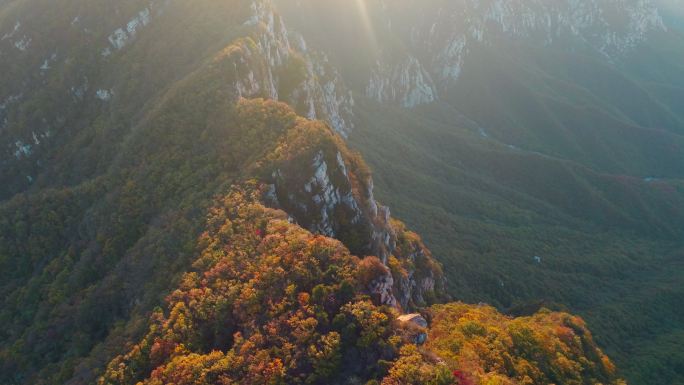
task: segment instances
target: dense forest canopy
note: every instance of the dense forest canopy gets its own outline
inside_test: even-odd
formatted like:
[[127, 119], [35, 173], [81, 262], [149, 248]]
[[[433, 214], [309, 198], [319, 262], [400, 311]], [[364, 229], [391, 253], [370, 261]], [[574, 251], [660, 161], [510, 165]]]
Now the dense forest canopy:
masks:
[[195, 0], [14, 0], [0, 2], [0, 323], [0, 384], [459, 384], [625, 384], [672, 385], [683, 381], [684, 169], [684, 32], [679, 2], [663, 0], [495, 1]]

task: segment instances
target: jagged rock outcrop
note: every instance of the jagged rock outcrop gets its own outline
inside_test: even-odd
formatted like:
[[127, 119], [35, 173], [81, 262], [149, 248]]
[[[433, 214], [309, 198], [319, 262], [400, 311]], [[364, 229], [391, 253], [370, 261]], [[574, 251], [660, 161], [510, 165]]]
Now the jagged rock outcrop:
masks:
[[444, 278], [440, 267], [417, 235], [408, 231], [402, 223], [391, 218], [389, 208], [381, 205], [374, 199], [372, 178], [363, 160], [348, 151], [341, 140], [329, 135], [328, 141], [309, 146], [286, 162], [281, 162], [270, 174], [270, 187], [265, 198], [268, 204], [284, 210], [301, 226], [313, 232], [339, 239], [355, 254], [361, 256], [377, 256], [392, 274], [378, 276], [369, 286], [369, 291], [378, 295], [383, 303], [408, 309], [428, 304], [443, 293]]
[[[489, 43], [499, 36], [522, 38], [529, 38], [544, 44], [551, 44], [557, 40], [570, 39], [579, 42], [608, 55], [617, 55], [633, 48], [639, 43], [645, 40], [650, 32], [665, 28], [656, 3], [651, 0], [628, 1], [620, 0], [594, 0], [586, 1], [568, 0], [556, 2], [540, 1], [509, 1], [497, 0], [481, 1], [464, 0], [456, 2], [451, 2], [435, 9], [429, 18], [430, 23], [413, 27], [412, 41], [434, 41], [436, 47], [447, 41], [446, 48], [463, 36], [469, 42], [475, 41]], [[465, 20], [465, 23], [453, 23], [457, 20]], [[437, 38], [437, 40], [423, 40], [429, 37]]]
[[396, 307], [398, 303], [394, 292], [395, 288], [394, 283], [394, 279], [389, 269], [385, 268], [385, 272], [371, 281], [368, 285], [367, 289], [371, 296], [375, 298], [377, 303], [381, 305], [387, 305], [392, 307]]
[[418, 60], [414, 56], [409, 56], [404, 60], [396, 64], [392, 65], [383, 64], [379, 62], [376, 69], [372, 73], [371, 78], [366, 90], [366, 94], [370, 97], [382, 102], [388, 102], [397, 103], [406, 108], [411, 108], [415, 106], [432, 102], [436, 99], [436, 91], [431, 76]]
[[[265, 97], [287, 102], [306, 118], [324, 120], [341, 135], [347, 136], [354, 126], [353, 106], [355, 101], [339, 73], [324, 54], [311, 50], [302, 36], [289, 30], [269, 0], [243, 0], [212, 2], [200, 6], [178, 1], [160, 0], [133, 0], [126, 2], [93, 3], [76, 1], [66, 6], [51, 4], [37, 6], [30, 1], [10, 7], [4, 5], [0, 29], [0, 72], [7, 73], [0, 88], [0, 166], [9, 172], [0, 173], [0, 185], [7, 186], [7, 194], [22, 191], [41, 183], [58, 183], [55, 178], [38, 178], [62, 143], [81, 136], [94, 126], [107, 132], [115, 126], [122, 132], [102, 142], [104, 146], [123, 139], [133, 125], [134, 116], [143, 115], [145, 103], [160, 97], [179, 80], [192, 75], [200, 64], [231, 57], [233, 64], [224, 68], [225, 94], [246, 97]], [[88, 150], [84, 144], [76, 146], [73, 157], [83, 159], [75, 152]], [[96, 172], [92, 162], [80, 168]]]
[[[425, 41], [432, 42], [427, 49], [429, 53], [430, 67], [438, 77], [439, 81], [457, 80], [460, 75], [460, 68], [471, 46], [482, 44], [488, 45], [501, 37], [523, 39], [546, 46], [561, 41], [579, 47], [583, 46], [607, 56], [619, 56], [634, 48], [648, 37], [649, 32], [665, 29], [662, 19], [654, 2], [647, 0], [632, 2], [617, 0], [569, 1], [554, 2], [540, 1], [495, 1], [464, 1], [446, 6], [431, 16], [432, 24], [414, 28], [411, 35], [413, 44]], [[466, 20], [466, 23], [455, 23], [456, 20]]]
[[373, 70], [367, 85], [367, 95], [377, 100], [401, 105], [409, 108], [433, 102], [451, 84], [460, 78], [466, 56], [480, 45], [490, 46], [504, 39], [524, 40], [529, 43], [548, 46], [561, 42], [577, 49], [587, 49], [610, 59], [624, 55], [646, 40], [652, 32], [666, 29], [656, 3], [651, 0], [628, 1], [620, 0], [597, 0], [587, 1], [567, 0], [558, 2], [490, 0], [486, 1], [464, 0], [429, 5], [413, 0], [405, 0], [394, 2], [381, 2], [371, 13], [381, 20], [374, 24], [380, 28], [385, 28], [388, 35], [400, 37], [404, 43], [403, 59], [389, 59], [398, 55], [394, 52], [384, 53]]
[[[242, 55], [236, 64], [237, 79], [235, 88], [239, 96], [246, 97], [263, 96], [287, 102], [300, 114], [310, 119], [319, 119], [327, 121], [338, 133], [346, 137], [353, 128], [353, 110], [354, 101], [350, 90], [346, 88], [338, 72], [330, 63], [326, 55], [309, 49], [305, 40], [300, 34], [288, 31], [281, 16], [276, 13], [268, 0], [254, 0], [251, 5], [251, 15], [244, 25], [254, 27], [254, 34], [248, 39], [244, 39], [238, 42], [242, 49]], [[258, 75], [254, 72], [254, 67], [262, 69]]]

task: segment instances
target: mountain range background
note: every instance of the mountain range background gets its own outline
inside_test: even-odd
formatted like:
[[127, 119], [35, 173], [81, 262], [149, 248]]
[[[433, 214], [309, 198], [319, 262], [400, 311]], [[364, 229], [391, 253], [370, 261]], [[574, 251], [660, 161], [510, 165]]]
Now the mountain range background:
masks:
[[[365, 158], [373, 171], [374, 195], [421, 235], [443, 267], [447, 295], [469, 303], [486, 302], [511, 315], [527, 316], [544, 307], [584, 316], [600, 347], [616, 362], [621, 374], [631, 384], [675, 384], [684, 382], [683, 324], [684, 142], [684, 5], [677, 1], [381, 1], [149, 1], [15, 0], [0, 2], [0, 162], [2, 311], [3, 372], [17, 374], [10, 383], [32, 383], [35, 373], [47, 383], [88, 383], [96, 368], [122, 352], [115, 348], [140, 337], [148, 314], [173, 289], [190, 266], [212, 198], [255, 171], [253, 164], [268, 154], [276, 137], [250, 127], [249, 116], [232, 109], [235, 98], [265, 98], [283, 101], [302, 117], [323, 120]], [[319, 233], [340, 238], [355, 255], [369, 254], [355, 234], [304, 216], [297, 221]], [[290, 198], [291, 214], [302, 200]]]

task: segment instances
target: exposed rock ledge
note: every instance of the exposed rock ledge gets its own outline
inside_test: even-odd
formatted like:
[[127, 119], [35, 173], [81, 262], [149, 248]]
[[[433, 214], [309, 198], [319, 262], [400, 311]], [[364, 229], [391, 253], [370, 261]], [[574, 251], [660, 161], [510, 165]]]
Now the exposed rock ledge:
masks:
[[270, 189], [265, 199], [268, 204], [284, 210], [301, 226], [313, 232], [341, 240], [355, 254], [361, 257], [376, 256], [386, 267], [387, 274], [380, 274], [368, 287], [369, 292], [378, 296], [383, 304], [399, 307], [406, 311], [431, 304], [443, 289], [445, 282], [440, 265], [434, 260], [418, 235], [407, 230], [402, 223], [391, 218], [390, 210], [376, 201], [373, 194], [373, 182], [366, 166], [361, 159], [348, 151], [338, 137], [312, 151], [306, 151], [295, 159], [284, 162], [270, 174]]

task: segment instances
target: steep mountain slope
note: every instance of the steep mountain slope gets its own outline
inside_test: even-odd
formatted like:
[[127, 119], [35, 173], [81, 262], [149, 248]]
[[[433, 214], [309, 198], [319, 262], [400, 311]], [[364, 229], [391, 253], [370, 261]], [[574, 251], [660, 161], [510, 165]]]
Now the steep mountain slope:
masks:
[[[236, 61], [225, 87], [246, 97], [266, 97], [287, 101], [306, 117], [327, 119], [340, 133], [348, 132], [352, 126], [350, 110], [353, 100], [324, 56], [307, 50], [305, 40], [288, 33], [279, 17], [263, 2], [229, 1], [189, 4], [173, 1], [84, 2], [72, 0], [65, 3], [31, 0], [2, 5], [0, 16], [5, 37], [0, 43], [0, 70], [13, 76], [3, 76], [0, 98], [0, 145], [2, 152], [2, 197], [8, 197], [33, 185], [40, 187], [70, 185], [102, 173], [117, 154], [118, 148], [145, 112], [152, 108], [170, 85], [186, 77], [239, 37], [246, 37], [231, 48]], [[58, 156], [60, 162], [50, 162]]]
[[[500, 9], [502, 2], [366, 2], [368, 14], [360, 18], [355, 1], [280, 2], [281, 17], [267, 1], [82, 1], [17, 0], [0, 3], [0, 71], [0, 106], [0, 321], [0, 382], [12, 384], [91, 383], [99, 376], [102, 383], [228, 383], [370, 381], [389, 383], [619, 383], [613, 367], [578, 318], [544, 310], [534, 316], [512, 319], [489, 308], [454, 304], [426, 308], [451, 296], [475, 303], [485, 300], [512, 314], [529, 315], [541, 307], [528, 302], [546, 298], [546, 306], [580, 311], [599, 331], [597, 341], [619, 360], [635, 383], [675, 383], [682, 375], [677, 342], [681, 332], [681, 274], [682, 196], [680, 31], [654, 16], [652, 3], [608, 1], [623, 29], [613, 30], [613, 20], [585, 20], [588, 29], [576, 32], [565, 18], [553, 22], [553, 45], [540, 49], [549, 32], [534, 14], [566, 14], [573, 8], [547, 9], [547, 2], [516, 3]], [[369, 168], [342, 141], [347, 136], [377, 170], [379, 193], [434, 245], [445, 272], [419, 238], [376, 202]], [[426, 326], [398, 321], [399, 311], [421, 311], [427, 320], [428, 345], [418, 345]], [[451, 22], [471, 11], [477, 30]], [[585, 16], [605, 3], [593, 1]]]
[[[367, 167], [326, 124], [297, 117], [287, 105], [261, 100], [236, 100], [234, 95], [187, 93], [197, 85], [190, 81], [191, 89], [180, 88], [141, 126], [131, 151], [147, 158], [112, 170], [103, 178], [111, 181], [104, 205], [86, 199], [105, 194], [97, 190], [102, 180], [89, 181], [73, 189], [21, 195], [2, 206], [7, 215], [24, 219], [2, 225], [2, 270], [11, 283], [2, 286], [7, 295], [1, 315], [9, 328], [3, 330], [2, 381], [8, 383], [91, 383], [105, 362], [124, 349], [125, 342], [142, 331], [140, 319], [175, 285], [179, 288], [167, 297], [169, 311], [154, 310], [147, 335], [127, 354], [115, 357], [98, 383], [166, 383], [193, 384], [226, 383], [360, 383], [377, 378], [386, 383], [464, 383], [485, 376], [507, 381], [525, 381], [530, 378], [618, 384], [612, 362], [596, 347], [585, 327], [565, 314], [539, 315], [535, 323], [520, 318], [518, 328], [511, 328], [510, 362], [502, 367], [487, 363], [444, 362], [416, 343], [427, 327], [399, 322], [399, 311], [427, 305], [443, 294], [442, 271], [417, 235], [409, 232], [374, 200]], [[197, 140], [159, 141], [145, 150], [158, 127], [184, 108], [198, 108], [191, 100], [214, 100], [204, 107], [220, 116], [217, 131], [209, 132], [213, 124], [191, 117], [193, 123], [172, 132], [211, 139], [201, 157], [193, 153]], [[555, 323], [584, 338], [532, 356], [524, 350], [547, 345], [554, 337], [534, 332], [543, 325], [553, 330]], [[369, 256], [359, 261], [341, 242], [308, 232], [293, 221], [342, 240]], [[226, 189], [229, 182], [240, 182], [208, 206], [208, 194]], [[290, 213], [267, 208], [264, 204], [297, 208]], [[111, 227], [98, 222], [113, 214], [118, 216]], [[217, 73], [207, 69], [197, 81]], [[485, 317], [477, 324], [484, 328], [490, 321]], [[199, 249], [197, 260], [187, 258]], [[290, 168], [299, 169], [293, 180]], [[136, 185], [150, 183], [139, 191]], [[85, 211], [90, 219], [77, 216]]]
[[[394, 309], [374, 306], [365, 296], [354, 295], [354, 288], [369, 288], [368, 281], [385, 268], [373, 257], [358, 261], [339, 242], [309, 233], [291, 223], [284, 212], [267, 209], [258, 202], [262, 190], [234, 190], [214, 207], [208, 221], [209, 228], [200, 241], [205, 248], [193, 266], [199, 271], [185, 275], [180, 288], [168, 297], [167, 312], [157, 311], [151, 319], [149, 332], [129, 353], [113, 359], [98, 384], [165, 383], [186, 384], [341, 383], [377, 383], [381, 377], [383, 384], [461, 384], [489, 382], [502, 383], [624, 383], [614, 379], [614, 366], [595, 345], [582, 321], [566, 314], [543, 312], [532, 318], [508, 319], [492, 309], [456, 304], [431, 308], [427, 313], [434, 317], [433, 326], [427, 333], [435, 335], [435, 347], [422, 348], [418, 338], [425, 340], [427, 321], [419, 315], [412, 315], [417, 323], [403, 322]], [[490, 352], [477, 348], [482, 343]], [[447, 362], [434, 354], [443, 354]]]
[[[362, 151], [374, 169], [378, 196], [421, 233], [443, 263], [452, 296], [472, 302], [484, 301], [515, 313], [543, 305], [562, 310], [566, 306], [585, 316], [600, 343], [634, 383], [677, 383], [679, 358], [676, 337], [684, 315], [681, 311], [682, 244], [675, 235], [679, 230], [681, 202], [676, 189], [681, 189], [681, 182], [644, 182], [640, 179], [597, 175], [578, 165], [536, 154], [509, 153], [504, 145], [493, 145], [473, 130], [455, 130], [448, 125], [393, 109], [389, 112], [378, 106], [372, 116], [393, 117], [386, 120], [374, 118], [375, 126], [359, 125], [351, 142]], [[621, 207], [615, 198], [627, 190], [632, 192]], [[362, 119], [367, 113], [357, 108], [357, 113]]]
[[222, 49], [196, 71], [169, 88], [121, 143], [120, 151], [103, 174], [68, 188], [47, 188], [15, 196], [3, 204], [2, 239], [0, 243], [3, 301], [0, 316], [7, 327], [2, 331], [2, 383], [88, 383], [111, 355], [121, 349], [124, 338], [139, 332], [139, 321], [178, 281], [178, 274], [190, 268], [190, 258], [203, 227], [203, 218], [213, 195], [225, 190], [231, 183], [255, 176], [271, 184], [269, 203], [276, 206], [293, 207], [292, 218], [312, 229], [340, 239], [364, 255], [376, 255], [392, 267], [391, 271], [378, 259], [366, 291], [381, 305], [400, 306], [407, 310], [430, 303], [442, 295], [443, 280], [441, 270], [417, 237], [406, 231], [400, 223], [390, 219], [388, 209], [377, 204], [372, 196], [372, 183], [366, 167], [324, 124], [299, 118], [288, 106], [261, 100], [245, 101], [233, 68], [244, 59], [245, 39]]
[[[409, 108], [441, 100], [477, 123], [486, 135], [516, 147], [576, 161], [603, 172], [622, 173], [644, 177], [681, 177], [682, 163], [681, 148], [684, 120], [678, 100], [683, 85], [681, 64], [684, 47], [681, 33], [664, 20], [657, 3], [653, 1], [626, 2], [617, 0], [544, 2], [526, 1], [391, 2], [369, 1], [354, 3], [330, 0], [321, 2], [279, 2], [288, 22], [310, 33], [312, 45], [327, 50], [357, 91], [381, 102]], [[341, 20], [337, 14], [349, 16]]]
[[[87, 383], [128, 337], [140, 331], [140, 321], [164, 296], [189, 265], [207, 205], [235, 179], [245, 174], [248, 165], [263, 156], [281, 124], [289, 124], [295, 115], [256, 127], [238, 113], [234, 103], [240, 95], [278, 97], [296, 105], [314, 106], [304, 112], [327, 118], [331, 125], [344, 132], [350, 98], [322, 57], [295, 49], [277, 16], [263, 4], [237, 1], [199, 3], [134, 1], [114, 3], [18, 1], [1, 5], [2, 25], [9, 27], [0, 58], [5, 72], [15, 76], [2, 76], [7, 103], [3, 104], [2, 157], [2, 235], [0, 258], [2, 285], [2, 373], [2, 383]], [[410, 289], [412, 280], [406, 280], [408, 295], [385, 293], [390, 299], [403, 298], [406, 304], [426, 292]], [[268, 120], [267, 110], [251, 112]], [[51, 58], [47, 65], [33, 65], [45, 57]]]
[[[305, 69], [313, 66], [311, 59], [300, 52], [297, 63], [305, 66], [301, 78], [272, 75], [299, 53], [291, 48], [277, 17], [265, 5], [236, 3], [247, 7], [244, 37], [216, 50], [195, 69], [163, 89], [135, 116], [126, 116], [132, 127], [112, 132], [111, 110], [85, 104], [71, 107], [100, 125], [61, 133], [57, 142], [35, 140], [35, 147], [8, 156], [2, 176], [8, 180], [19, 180], [13, 172], [35, 161], [35, 182], [29, 190], [1, 203], [0, 271], [2, 275], [2, 347], [0, 351], [1, 383], [90, 383], [108, 359], [122, 350], [124, 342], [141, 331], [141, 320], [179, 281], [181, 273], [189, 268], [212, 196], [226, 190], [231, 183], [256, 175], [270, 184], [268, 203], [291, 209], [291, 218], [315, 231], [338, 238], [363, 255], [377, 255], [383, 260], [371, 259], [368, 281], [362, 290], [381, 304], [408, 310], [428, 304], [444, 295], [441, 269], [417, 236], [389, 217], [389, 210], [374, 201], [369, 171], [324, 125], [299, 118], [287, 106], [260, 100], [246, 102], [244, 96], [273, 95], [287, 81], [292, 95], [303, 95], [330, 120], [331, 125], [344, 133], [336, 119], [323, 107], [342, 106], [346, 97], [336, 98], [334, 79], [326, 80], [320, 67], [315, 78]], [[125, 52], [144, 41], [137, 28], [152, 26], [151, 11], [140, 11], [126, 28], [111, 34], [104, 57], [116, 59], [115, 49]], [[10, 109], [6, 135], [27, 133], [32, 126], [16, 120], [12, 113], [36, 101], [31, 94]], [[102, 102], [115, 104], [119, 92], [133, 92], [140, 83], [90, 95]], [[10, 197], [21, 183], [7, 184], [2, 192]], [[26, 87], [37, 94], [47, 89]], [[313, 93], [325, 88], [324, 97]], [[129, 67], [118, 74], [128, 75]], [[295, 96], [287, 100], [297, 105]]]
[[674, 347], [681, 329], [681, 291], [676, 283], [682, 278], [682, 156], [683, 44], [681, 2], [637, 1], [523, 1], [344, 2], [330, 1], [277, 2], [286, 20], [308, 36], [311, 45], [327, 51], [357, 95], [355, 112], [360, 122], [350, 139], [375, 169], [379, 196], [424, 236], [443, 261], [452, 296], [495, 304], [502, 309], [528, 308], [528, 303], [559, 303], [583, 314], [633, 384], [669, 384], [683, 382], [681, 349]]

